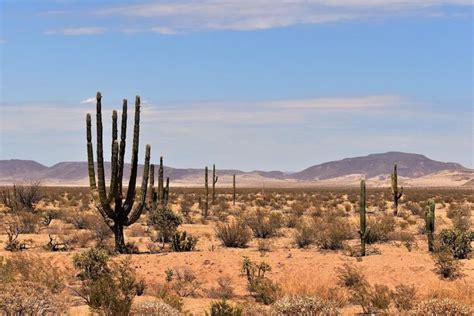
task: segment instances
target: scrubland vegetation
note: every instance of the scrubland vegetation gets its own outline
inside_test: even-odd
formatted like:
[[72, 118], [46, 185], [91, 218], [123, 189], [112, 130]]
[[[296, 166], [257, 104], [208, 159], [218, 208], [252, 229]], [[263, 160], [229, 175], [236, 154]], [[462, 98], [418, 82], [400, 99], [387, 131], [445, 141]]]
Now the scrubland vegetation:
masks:
[[[147, 204], [138, 220], [124, 230], [126, 253], [120, 254], [116, 249], [113, 231], [98, 211], [88, 188], [74, 188], [44, 187], [34, 184], [0, 188], [1, 241], [3, 245], [0, 254], [0, 311], [5, 314], [55, 314], [68, 312], [77, 315], [91, 311], [107, 315], [175, 315], [184, 314], [205, 315], [297, 315], [304, 310], [313, 315], [351, 314], [470, 315], [474, 301], [474, 265], [471, 259], [471, 246], [474, 235], [471, 216], [474, 206], [472, 191], [460, 189], [425, 189], [405, 188], [395, 217], [393, 206], [393, 194], [389, 188], [366, 188], [366, 213], [365, 256], [361, 253], [360, 188], [268, 189], [237, 189], [234, 206], [232, 189], [217, 188], [214, 204], [210, 200], [206, 217], [204, 208], [205, 188], [170, 188], [166, 203]], [[434, 224], [430, 219], [430, 209], [434, 206]]]

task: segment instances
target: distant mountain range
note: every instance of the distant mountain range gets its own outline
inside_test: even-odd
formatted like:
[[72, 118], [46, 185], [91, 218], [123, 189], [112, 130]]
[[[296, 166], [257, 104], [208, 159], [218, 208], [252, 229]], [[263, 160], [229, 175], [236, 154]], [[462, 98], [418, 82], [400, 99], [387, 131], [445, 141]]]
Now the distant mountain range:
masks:
[[[238, 170], [216, 170], [220, 178], [218, 185], [227, 186], [231, 184], [232, 175], [236, 174], [237, 180], [240, 186], [266, 186], [285, 187], [319, 185], [356, 185], [361, 177], [365, 177], [370, 185], [379, 186], [389, 185], [388, 179], [394, 164], [398, 164], [398, 172], [401, 183], [407, 186], [474, 186], [474, 171], [456, 163], [435, 161], [419, 154], [396, 152], [388, 152], [360, 157], [348, 158], [336, 161], [328, 162], [312, 166], [299, 172], [291, 173], [279, 171], [259, 171], [245, 172]], [[35, 161], [14, 159], [12, 160], [0, 160], [0, 184], [6, 185], [28, 181], [40, 181], [46, 185], [88, 185], [87, 162], [61, 162], [50, 167], [45, 166]], [[202, 186], [204, 174], [203, 168], [179, 168], [165, 167], [165, 176], [169, 177], [173, 186]], [[124, 176], [124, 181], [128, 181], [130, 165], [126, 165]], [[105, 162], [106, 176], [110, 175], [110, 163]], [[139, 165], [139, 177], [142, 173], [143, 166]]]

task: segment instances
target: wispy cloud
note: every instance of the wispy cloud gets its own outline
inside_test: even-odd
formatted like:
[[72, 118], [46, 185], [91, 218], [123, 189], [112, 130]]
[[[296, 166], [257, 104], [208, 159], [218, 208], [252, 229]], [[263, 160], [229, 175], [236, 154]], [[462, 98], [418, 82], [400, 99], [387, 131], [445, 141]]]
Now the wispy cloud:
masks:
[[91, 98], [87, 98], [79, 102], [82, 104], [92, 104], [96, 103], [96, 97], [89, 97]]
[[366, 96], [346, 97], [330, 97], [307, 99], [283, 100], [263, 102], [264, 107], [294, 109], [317, 109], [336, 110], [343, 109], [347, 110], [350, 109], [354, 110], [358, 109], [381, 108], [405, 104], [409, 102], [400, 96], [394, 95], [370, 95]]
[[71, 28], [51, 29], [46, 31], [45, 34], [52, 35], [59, 34], [69, 36], [91, 35], [96, 35], [104, 33], [107, 31], [107, 28], [101, 27], [74, 27], [76, 28]]
[[351, 20], [387, 18], [397, 16], [415, 16], [438, 17], [454, 13], [444, 9], [448, 6], [460, 8], [473, 5], [470, 0], [339, 0], [292, 1], [280, 0], [226, 1], [208, 0], [199, 1], [186, 0], [177, 2], [159, 1], [147, 2], [136, 4], [104, 7], [95, 12], [99, 15], [122, 16], [142, 18], [148, 25], [155, 24], [155, 26], [142, 28], [141, 31], [157, 32], [163, 34], [171, 34], [207, 30], [258, 30], [290, 26], [300, 24], [316, 24], [341, 22]]

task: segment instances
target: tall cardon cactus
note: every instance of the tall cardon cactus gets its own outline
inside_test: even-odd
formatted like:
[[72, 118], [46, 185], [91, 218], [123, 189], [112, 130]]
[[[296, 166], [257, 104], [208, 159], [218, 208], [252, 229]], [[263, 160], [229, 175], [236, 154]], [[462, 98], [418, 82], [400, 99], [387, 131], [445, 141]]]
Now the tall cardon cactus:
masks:
[[96, 98], [97, 104], [96, 108], [97, 138], [97, 179], [95, 173], [95, 168], [93, 154], [91, 123], [91, 116], [88, 112], [86, 118], [88, 169], [90, 189], [97, 209], [115, 236], [115, 250], [120, 253], [126, 253], [127, 249], [124, 238], [124, 227], [128, 226], [136, 222], [141, 215], [146, 201], [147, 188], [149, 172], [150, 152], [150, 145], [146, 145], [145, 161], [142, 180], [139, 200], [135, 203], [138, 161], [140, 122], [140, 97], [137, 96], [135, 102], [135, 111], [131, 163], [131, 168], [128, 189], [125, 197], [123, 196], [122, 183], [124, 172], [124, 161], [126, 141], [127, 117], [127, 100], [123, 100], [123, 104], [121, 128], [120, 142], [118, 141], [117, 118], [117, 113], [114, 109], [112, 116], [112, 131], [111, 178], [108, 193], [106, 189], [103, 150], [103, 133], [101, 103], [101, 95], [98, 91]]
[[205, 197], [204, 204], [203, 217], [206, 218], [207, 218], [208, 214], [209, 202], [209, 196], [208, 177], [208, 168], [206, 165], [205, 170]]
[[435, 251], [434, 250], [434, 241], [435, 219], [435, 202], [434, 200], [430, 200], [428, 205], [426, 206], [425, 211], [425, 221], [426, 227], [425, 225], [428, 244], [428, 250], [431, 252]]
[[215, 198], [216, 194], [215, 190], [215, 186], [218, 180], [218, 176], [216, 174], [215, 164], [213, 164], [213, 168], [212, 183], [212, 205], [215, 205]]
[[164, 207], [168, 205], [169, 195], [169, 177], [166, 178], [166, 183], [164, 186], [164, 176], [163, 157], [160, 157], [160, 164], [158, 174], [158, 185], [156, 190], [154, 186], [154, 181], [155, 167], [152, 163], [150, 167], [149, 182], [148, 195], [146, 207], [149, 210], [154, 210], [158, 208]]

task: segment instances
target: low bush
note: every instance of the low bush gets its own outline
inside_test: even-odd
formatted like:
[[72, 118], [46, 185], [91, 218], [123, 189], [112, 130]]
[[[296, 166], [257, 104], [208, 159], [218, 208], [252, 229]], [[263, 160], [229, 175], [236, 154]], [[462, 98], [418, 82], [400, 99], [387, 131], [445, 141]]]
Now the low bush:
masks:
[[267, 305], [271, 304], [277, 300], [281, 293], [281, 287], [265, 276], [265, 272], [271, 271], [271, 267], [267, 263], [263, 262], [259, 264], [252, 262], [248, 257], [244, 257], [241, 270], [242, 275], [246, 277], [248, 284], [248, 289], [257, 302], [263, 303]]
[[242, 248], [247, 247], [248, 242], [251, 240], [251, 233], [247, 225], [243, 221], [237, 220], [230, 223], [218, 223], [216, 227], [216, 235], [222, 242], [226, 247]]
[[171, 209], [167, 207], [162, 207], [150, 212], [148, 219], [149, 224], [159, 231], [158, 238], [157, 240], [161, 240], [165, 242], [171, 241], [171, 237], [175, 234], [179, 225], [183, 223], [182, 217], [174, 213]]
[[326, 300], [322, 299], [318, 297], [308, 296], [285, 296], [277, 301], [272, 305], [272, 309], [275, 315], [338, 315], [339, 313], [338, 309], [330, 302]]
[[417, 299], [417, 291], [414, 285], [407, 285], [401, 284], [396, 286], [395, 290], [393, 291], [391, 295], [395, 308], [401, 313], [406, 312], [412, 310], [416, 303]]
[[305, 248], [309, 246], [315, 242], [315, 233], [314, 229], [311, 225], [304, 223], [302, 223], [296, 227], [296, 229], [294, 237], [295, 242], [299, 249], [300, 248]]
[[212, 302], [211, 305], [209, 313], [206, 312], [206, 315], [211, 316], [239, 316], [243, 315], [243, 308], [240, 306], [234, 306], [230, 304], [224, 299], [216, 302]]
[[461, 263], [452, 256], [451, 252], [443, 251], [438, 253], [434, 254], [434, 259], [436, 268], [436, 272], [443, 278], [450, 279], [454, 279], [462, 276], [461, 269]]
[[473, 311], [469, 306], [459, 303], [450, 299], [445, 298], [443, 299], [432, 299], [421, 302], [415, 306], [410, 315], [417, 315], [421, 316], [428, 315], [440, 315], [453, 316], [472, 315]]
[[269, 238], [275, 236], [280, 228], [283, 226], [284, 221], [281, 213], [277, 212], [270, 212], [259, 209], [253, 214], [249, 215], [246, 219], [248, 225], [252, 231], [255, 237], [260, 238]]
[[130, 315], [134, 316], [153, 315], [179, 316], [180, 312], [171, 306], [163, 302], [151, 301], [153, 302], [141, 302], [133, 305], [131, 310]]
[[442, 250], [446, 250], [451, 252], [454, 258], [459, 259], [467, 259], [471, 251], [471, 236], [470, 232], [465, 231], [456, 229], [443, 229], [439, 235], [440, 246]]

